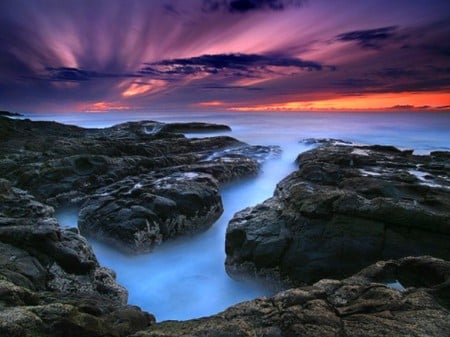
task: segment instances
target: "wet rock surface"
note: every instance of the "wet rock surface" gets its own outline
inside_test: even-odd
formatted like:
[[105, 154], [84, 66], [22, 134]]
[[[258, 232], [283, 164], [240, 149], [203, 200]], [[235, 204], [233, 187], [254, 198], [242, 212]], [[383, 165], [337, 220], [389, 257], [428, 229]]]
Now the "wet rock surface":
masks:
[[[429, 253], [445, 257], [449, 249], [442, 244], [448, 237], [448, 152], [435, 152], [429, 157], [420, 157], [389, 147], [325, 147], [306, 153], [299, 158], [301, 169], [281, 182], [273, 198], [258, 206], [238, 213], [230, 226], [227, 239], [228, 270], [236, 275], [263, 274], [301, 283], [308, 274], [312, 285], [285, 290], [270, 298], [262, 298], [236, 305], [214, 316], [182, 322], [169, 321], [156, 324], [153, 316], [127, 304], [127, 291], [116, 282], [114, 272], [100, 265], [86, 239], [74, 228], [61, 228], [54, 216], [54, 208], [69, 203], [81, 205], [81, 230], [90, 235], [95, 235], [127, 251], [146, 251], [161, 240], [205, 230], [223, 210], [217, 188], [223, 182], [256, 173], [262, 160], [279, 153], [276, 147], [252, 147], [229, 137], [187, 139], [182, 135], [162, 130], [160, 122], [126, 123], [105, 129], [86, 129], [54, 123], [0, 118], [0, 336], [24, 337], [57, 336], [65, 337], [80, 336], [275, 336], [447, 336], [450, 329], [450, 262], [431, 257], [411, 257], [379, 262], [366, 267], [377, 256], [372, 249], [381, 246], [386, 256], [418, 253], [433, 248]], [[324, 263], [334, 276], [362, 266], [367, 268], [343, 280], [319, 279]], [[305, 248], [314, 249], [317, 255], [297, 260], [297, 253]], [[295, 242], [309, 229], [307, 240]], [[333, 240], [324, 246], [324, 233]], [[378, 234], [384, 232], [384, 238], [378, 246]], [[336, 260], [327, 260], [332, 253]]]
[[193, 122], [189, 123], [176, 123], [164, 124], [160, 127], [162, 131], [178, 133], [203, 133], [218, 132], [231, 131], [231, 128], [229, 126], [220, 124], [213, 124], [197, 122]]
[[427, 254], [446, 259], [450, 259], [450, 249], [448, 245], [450, 238], [450, 155], [445, 152], [433, 152], [427, 156], [413, 155], [412, 151], [402, 151], [390, 146], [370, 146], [332, 145], [324, 141], [325, 145], [302, 154], [298, 157], [299, 169], [278, 184], [273, 197], [260, 204], [237, 213], [229, 224], [226, 236], [226, 267], [229, 274], [235, 277], [259, 277], [280, 280], [291, 285], [314, 282], [322, 278], [333, 277], [345, 277], [378, 260]]
[[208, 228], [222, 213], [221, 197], [218, 193], [218, 184], [247, 176], [254, 175], [258, 172], [261, 161], [277, 152], [278, 148], [251, 146], [227, 136], [188, 139], [177, 132], [205, 132], [229, 130], [227, 126], [204, 123], [183, 123], [167, 124], [151, 121], [125, 123], [103, 129], [88, 129], [51, 122], [35, 122], [28, 120], [18, 120], [0, 117], [0, 177], [10, 180], [13, 185], [30, 192], [41, 202], [56, 207], [74, 205], [82, 207], [80, 227], [83, 233], [115, 245], [124, 250], [135, 253], [147, 251], [164, 240], [185, 234], [191, 234]]
[[10, 182], [0, 178], [0, 336], [31, 336], [124, 336], [141, 329], [154, 322], [154, 317], [135, 307], [126, 305], [127, 299], [127, 291], [115, 281], [115, 275], [113, 271], [100, 266], [86, 239], [78, 234], [76, 229], [61, 228], [53, 216], [53, 208], [39, 202], [27, 192], [12, 186]]
[[[236, 305], [214, 316], [183, 322], [168, 321], [156, 324], [145, 330], [132, 335], [136, 337], [201, 336], [207, 337], [226, 336], [272, 336], [283, 337], [306, 336], [310, 337], [337, 336], [447, 336], [450, 329], [450, 314], [443, 303], [438, 303], [446, 296], [440, 295], [450, 290], [450, 263], [442, 260], [429, 257], [419, 257], [379, 262], [344, 280], [323, 279], [312, 285], [283, 291], [270, 298], [262, 298]], [[390, 288], [386, 283], [392, 277], [398, 277], [407, 287], [402, 291]], [[427, 280], [423, 282], [417, 280], [417, 275], [422, 275]]]
[[[245, 144], [228, 136], [189, 139], [180, 134], [162, 131], [159, 122], [130, 122], [103, 129], [87, 129], [50, 122], [34, 122], [27, 120], [14, 120], [1, 117], [0, 124], [1, 137], [0, 142], [1, 155], [0, 160], [1, 175], [17, 186], [30, 191], [40, 200], [55, 205], [76, 199], [82, 199], [94, 191], [127, 176], [132, 176], [168, 168], [184, 167], [188, 165], [211, 164], [207, 158], [217, 151], [232, 148], [249, 147]], [[241, 174], [256, 174], [257, 164], [253, 162], [253, 165], [247, 164], [247, 171], [242, 171]], [[251, 159], [244, 156], [235, 159], [236, 165], [240, 164], [239, 159], [244, 162]], [[224, 181], [233, 177], [217, 177]], [[156, 128], [155, 132], [148, 131]]]
[[79, 226], [81, 233], [88, 236], [92, 235], [129, 253], [135, 253], [148, 251], [163, 241], [182, 235], [195, 233], [209, 228], [223, 212], [222, 202], [219, 194], [217, 181], [210, 174], [191, 172], [178, 172], [157, 179], [153, 174], [145, 175], [138, 177], [128, 177], [119, 182], [98, 190], [82, 205], [79, 216]]

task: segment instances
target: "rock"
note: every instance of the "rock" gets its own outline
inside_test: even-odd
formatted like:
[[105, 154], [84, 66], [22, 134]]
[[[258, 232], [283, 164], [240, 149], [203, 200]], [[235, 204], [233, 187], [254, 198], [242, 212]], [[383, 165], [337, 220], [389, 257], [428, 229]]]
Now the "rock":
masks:
[[340, 139], [330, 138], [306, 138], [300, 141], [303, 143], [307, 145], [324, 144], [334, 145], [339, 144], [352, 144], [351, 142]]
[[223, 208], [216, 181], [211, 175], [193, 172], [184, 172], [168, 175], [158, 179], [152, 174], [142, 176], [134, 178], [129, 177], [119, 182], [100, 189], [82, 205], [79, 216], [79, 226], [81, 233], [87, 236], [93, 236], [114, 246], [128, 253], [137, 253], [150, 251], [156, 245], [164, 241], [178, 236], [200, 232], [210, 227], [223, 212]]
[[448, 244], [450, 237], [450, 202], [449, 157], [439, 153], [428, 156], [415, 156], [409, 151], [402, 151], [390, 146], [357, 146], [325, 145], [299, 155], [298, 161], [300, 168], [278, 184], [273, 197], [254, 207], [238, 212], [230, 222], [226, 233], [227, 272], [234, 277], [259, 277], [272, 279], [288, 284], [310, 283], [323, 278], [347, 276], [377, 260], [427, 254], [446, 259], [450, 258]]
[[[38, 305], [7, 306], [0, 310], [0, 332], [1, 336], [21, 337], [50, 336], [55, 337], [74, 336], [94, 336], [98, 337], [127, 336], [137, 331], [144, 329], [154, 322], [154, 318], [150, 315], [142, 312], [135, 307], [128, 306], [118, 307], [114, 304], [101, 298], [87, 297], [70, 298], [62, 296], [51, 303], [41, 300]], [[49, 296], [45, 294], [47, 301]]]
[[[220, 216], [222, 209], [217, 183], [221, 184], [240, 178], [257, 174], [263, 160], [280, 153], [279, 147], [251, 146], [227, 136], [190, 139], [174, 132], [188, 131], [192, 132], [230, 129], [226, 126], [203, 123], [184, 123], [166, 124], [153, 121], [130, 122], [103, 129], [87, 129], [50, 122], [33, 122], [29, 120], [12, 120], [0, 117], [0, 133], [5, 136], [0, 141], [0, 176], [10, 180], [12, 185], [28, 191], [39, 201], [57, 207], [73, 206], [82, 207], [80, 223], [83, 233], [111, 243], [126, 251], [135, 253], [148, 251], [156, 244], [179, 235], [191, 234], [206, 229]], [[60, 248], [60, 259], [70, 264], [70, 249]], [[156, 186], [164, 181], [164, 186]], [[141, 194], [146, 197], [140, 201]], [[144, 188], [133, 188], [140, 185]]]
[[[83, 204], [82, 217], [86, 227], [92, 226], [96, 236], [105, 228], [118, 231], [126, 238], [134, 224], [150, 219], [160, 222], [153, 228], [167, 238], [206, 228], [221, 210], [218, 183], [257, 172], [261, 159], [276, 153], [275, 149], [250, 147], [230, 137], [187, 139], [180, 135], [160, 130], [157, 122], [126, 123], [102, 130], [86, 129], [54, 123], [0, 119], [0, 175], [12, 180], [0, 179], [0, 336], [59, 336], [106, 336], [379, 336], [392, 335], [447, 336], [449, 329], [449, 262], [430, 257], [414, 257], [379, 262], [344, 280], [323, 279], [313, 285], [286, 290], [270, 298], [262, 298], [239, 304], [211, 317], [182, 322], [171, 321], [155, 324], [154, 316], [126, 304], [128, 292], [115, 281], [115, 272], [100, 266], [85, 238], [73, 229], [61, 228], [54, 217], [54, 207], [70, 201]], [[326, 241], [321, 240], [323, 233], [334, 239], [329, 245], [370, 252], [378, 243], [378, 233], [386, 233], [381, 245], [384, 252], [403, 254], [413, 247], [419, 251], [433, 245], [436, 252], [449, 250], [440, 244], [447, 239], [448, 197], [447, 187], [448, 155], [434, 152], [430, 158], [412, 156], [410, 152], [376, 148], [349, 147], [341, 153], [311, 152], [301, 158], [302, 168], [280, 184], [274, 197], [263, 204], [240, 213], [228, 232], [227, 253], [239, 246], [247, 260], [234, 265], [272, 278], [281, 275], [297, 282], [304, 271], [291, 253], [306, 248], [312, 252], [317, 238], [318, 247]], [[321, 273], [315, 262], [325, 265], [333, 248], [326, 248], [324, 254], [303, 259], [313, 278]], [[351, 255], [358, 265], [368, 256]], [[308, 240], [296, 242], [306, 228]], [[247, 228], [256, 217], [262, 221]], [[416, 163], [413, 169], [423, 173], [411, 172], [410, 163]], [[345, 266], [343, 255], [336, 260]], [[385, 214], [393, 214], [386, 222]], [[414, 247], [411, 234], [418, 243]], [[430, 233], [440, 234], [429, 238]]]
[[434, 296], [438, 303], [450, 310], [450, 262], [429, 256], [421, 256], [419, 257], [407, 257], [397, 260], [380, 261], [372, 265], [365, 268], [349, 279], [359, 282], [376, 282], [398, 287], [403, 291], [407, 291], [410, 288], [416, 288], [427, 289], [427, 292]]
[[0, 178], [0, 336], [84, 336], [126, 336], [143, 328], [154, 322], [154, 317], [149, 314], [142, 312], [139, 308], [126, 305], [127, 299], [127, 291], [115, 282], [115, 273], [108, 269], [100, 266], [86, 239], [70, 229], [61, 229], [53, 215], [53, 208], [37, 201], [32, 195], [11, 185], [9, 181]]
[[207, 133], [212, 132], [231, 131], [231, 128], [229, 126], [220, 124], [215, 124], [196, 122], [192, 122], [188, 123], [173, 123], [167, 124], [163, 124], [160, 131], [168, 132], [181, 133]]
[[[350, 278], [339, 280], [324, 279], [311, 286], [290, 289], [279, 293], [270, 298], [261, 298], [235, 305], [214, 316], [187, 321], [169, 321], [156, 324], [147, 329], [136, 333], [132, 337], [178, 337], [203, 336], [207, 337], [226, 336], [271, 336], [276, 337], [313, 336], [366, 336], [370, 337], [383, 336], [447, 336], [450, 329], [450, 312], [440, 304], [442, 297], [434, 290], [441, 288], [450, 289], [450, 262], [428, 257], [419, 257], [378, 262]], [[402, 291], [390, 288], [384, 282], [391, 280], [391, 276], [398, 277], [409, 284], [406, 289]], [[415, 278], [401, 275], [424, 275], [428, 282], [416, 282]]]
[[234, 147], [226, 149], [221, 151], [217, 151], [207, 158], [207, 160], [213, 160], [217, 159], [226, 158], [229, 160], [232, 158], [246, 157], [254, 159], [261, 163], [268, 159], [280, 158], [282, 151], [279, 146], [257, 146], [241, 145], [243, 146]]
[[252, 147], [233, 138], [225, 136], [190, 139], [173, 132], [183, 128], [195, 131], [217, 129], [223, 130], [226, 126], [200, 123], [187, 123], [165, 124], [152, 121], [130, 122], [103, 129], [87, 129], [50, 122], [33, 122], [29, 120], [17, 120], [0, 117], [0, 132], [3, 136], [0, 140], [0, 176], [11, 181], [13, 185], [31, 192], [39, 201], [58, 207], [68, 204], [81, 204], [87, 197], [98, 189], [119, 181], [129, 176], [135, 176], [163, 170], [169, 175], [175, 172], [203, 172], [211, 174], [222, 183], [243, 176], [257, 174], [261, 160], [273, 153], [269, 147]]
[[0, 111], [0, 116], [11, 117], [22, 117], [23, 115], [19, 113], [6, 111]]

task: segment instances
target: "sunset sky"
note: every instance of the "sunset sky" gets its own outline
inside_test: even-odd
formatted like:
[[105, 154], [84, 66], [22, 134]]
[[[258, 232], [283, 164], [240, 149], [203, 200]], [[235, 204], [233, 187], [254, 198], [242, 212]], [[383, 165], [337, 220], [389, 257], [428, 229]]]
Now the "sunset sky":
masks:
[[0, 110], [23, 112], [180, 111], [282, 111], [337, 110], [437, 110], [450, 111], [450, 0], [440, 0], [160, 0], [137, 1], [125, 0], [78, 0], [68, 1], [1, 0], [0, 8]]

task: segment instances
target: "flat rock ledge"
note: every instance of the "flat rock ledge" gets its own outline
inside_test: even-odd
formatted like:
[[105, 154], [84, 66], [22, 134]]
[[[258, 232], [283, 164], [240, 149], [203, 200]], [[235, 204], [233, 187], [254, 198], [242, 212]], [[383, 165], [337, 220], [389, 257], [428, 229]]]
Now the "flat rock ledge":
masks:
[[226, 268], [228, 273], [235, 278], [255, 277], [277, 281], [292, 286], [315, 282], [323, 278], [341, 278], [352, 274], [371, 263], [384, 259], [400, 258], [406, 256], [430, 255], [450, 260], [450, 152], [434, 152], [426, 156], [414, 155], [412, 151], [403, 151], [391, 146], [358, 146], [325, 142], [324, 145], [302, 154], [298, 158], [299, 169], [287, 177], [278, 184], [273, 197], [260, 204], [237, 213], [228, 225], [226, 236]]
[[96, 238], [128, 253], [140, 253], [150, 251], [155, 245], [178, 236], [194, 234], [209, 228], [220, 216], [223, 210], [219, 189], [220, 184], [257, 174], [263, 161], [280, 153], [279, 147], [251, 146], [228, 136], [197, 138], [186, 138], [181, 132], [205, 132], [230, 131], [229, 126], [203, 123], [178, 123], [168, 124], [152, 121], [130, 122], [103, 129], [88, 129], [51, 122], [38, 122], [0, 117], [0, 178], [8, 179], [12, 185], [29, 192], [40, 202], [55, 207], [75, 206], [80, 208], [79, 228], [82, 234]]
[[[430, 257], [409, 257], [398, 260], [381, 261], [366, 268], [352, 277], [341, 280], [323, 279], [310, 286], [295, 288], [281, 292], [270, 298], [261, 298], [236, 305], [214, 316], [182, 322], [176, 321], [169, 321], [156, 324], [143, 331], [138, 332], [132, 337], [218, 337], [250, 337], [254, 336], [277, 337], [347, 337], [422, 336], [447, 337], [450, 330], [449, 296], [450, 292], [450, 262]], [[395, 290], [391, 284], [395, 281], [403, 282], [404, 288]]]

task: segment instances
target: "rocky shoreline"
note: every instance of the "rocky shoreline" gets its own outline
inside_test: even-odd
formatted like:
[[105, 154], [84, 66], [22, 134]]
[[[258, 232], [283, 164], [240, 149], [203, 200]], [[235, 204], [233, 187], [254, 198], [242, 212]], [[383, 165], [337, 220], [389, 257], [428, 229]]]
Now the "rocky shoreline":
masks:
[[450, 260], [450, 250], [448, 244], [450, 240], [450, 154], [445, 152], [433, 152], [427, 156], [414, 155], [410, 150], [402, 151], [390, 146], [360, 146], [329, 142], [317, 148], [301, 154], [298, 158], [299, 169], [284, 179], [278, 184], [273, 197], [260, 204], [237, 213], [230, 222], [226, 233], [227, 271], [234, 277], [254, 275], [264, 278], [271, 278], [292, 285], [310, 284], [323, 278], [336, 277], [346, 277], [379, 260], [398, 258], [407, 256], [430, 255]]
[[115, 272], [100, 266], [87, 240], [78, 234], [76, 229], [65, 229], [60, 227], [53, 215], [54, 211], [52, 207], [42, 204], [26, 191], [13, 187], [5, 178], [0, 180], [0, 335], [13, 337], [34, 336], [123, 336], [142, 329], [155, 321], [154, 317], [136, 307], [127, 305], [127, 291], [115, 282]]
[[[237, 213], [228, 226], [226, 239], [227, 271], [236, 278], [258, 277], [292, 286], [270, 298], [262, 298], [236, 305], [214, 316], [189, 321], [156, 323], [153, 316], [127, 304], [127, 291], [115, 282], [115, 272], [100, 266], [84, 235], [89, 235], [128, 253], [146, 252], [162, 242], [184, 235], [193, 235], [210, 227], [223, 211], [219, 188], [223, 183], [258, 173], [261, 162], [280, 153], [277, 147], [250, 146], [228, 136], [187, 138], [179, 132], [227, 131], [228, 126], [199, 123], [170, 124], [148, 121], [121, 124], [105, 129], [87, 129], [50, 122], [38, 122], [0, 117], [0, 335], [11, 336], [364, 336], [404, 335], [419, 336], [446, 336], [450, 330], [450, 263], [444, 260], [450, 259], [450, 153], [438, 152], [423, 156], [385, 146], [361, 146], [322, 140], [321, 146], [298, 156], [299, 169], [279, 183], [273, 197], [261, 204]], [[54, 217], [54, 208], [73, 204], [80, 208], [79, 229], [61, 227]], [[390, 283], [400, 283], [399, 289], [393, 289]]]
[[[450, 262], [430, 257], [409, 257], [398, 260], [381, 261], [348, 278], [341, 280], [323, 279], [310, 286], [295, 288], [280, 292], [271, 298], [262, 298], [236, 305], [214, 316], [187, 321], [169, 321], [156, 324], [144, 331], [136, 333], [132, 337], [192, 337], [196, 336], [209, 337], [223, 336], [232, 337], [266, 336], [270, 337], [293, 336], [323, 337], [390, 336], [447, 336], [450, 330], [449, 295], [450, 273]], [[398, 277], [409, 286], [401, 291], [386, 286], [386, 281], [393, 281], [392, 277]]]
[[87, 129], [50, 122], [35, 122], [24, 120], [0, 118], [1, 144], [0, 177], [7, 179], [15, 186], [28, 191], [41, 202], [54, 207], [73, 205], [80, 207], [80, 229], [82, 233], [112, 245], [130, 254], [150, 251], [154, 245], [181, 235], [189, 235], [209, 228], [222, 213], [222, 203], [218, 190], [219, 184], [257, 174], [261, 163], [266, 157], [280, 153], [277, 147], [250, 146], [228, 136], [222, 136], [190, 139], [176, 132], [222, 131], [230, 128], [220, 125], [199, 123], [167, 124], [150, 121], [124, 123], [106, 129]]

